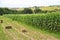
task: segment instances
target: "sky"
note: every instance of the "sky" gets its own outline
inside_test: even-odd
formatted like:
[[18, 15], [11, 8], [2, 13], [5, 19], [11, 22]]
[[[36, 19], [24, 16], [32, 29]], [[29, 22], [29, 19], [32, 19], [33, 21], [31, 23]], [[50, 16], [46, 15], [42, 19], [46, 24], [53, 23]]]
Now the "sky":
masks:
[[13, 8], [24, 7], [28, 7], [39, 6], [43, 6], [56, 5], [60, 5], [60, 0], [0, 0], [0, 7], [9, 7]]

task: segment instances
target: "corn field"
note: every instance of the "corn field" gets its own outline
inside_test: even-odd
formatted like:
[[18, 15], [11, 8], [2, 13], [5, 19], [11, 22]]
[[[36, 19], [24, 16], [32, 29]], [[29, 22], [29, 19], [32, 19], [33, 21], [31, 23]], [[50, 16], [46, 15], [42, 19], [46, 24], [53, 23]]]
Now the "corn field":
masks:
[[47, 14], [30, 14], [22, 15], [18, 15], [10, 16], [12, 15], [8, 16], [10, 15], [7, 16], [13, 20], [17, 20], [16, 21], [24, 23], [28, 25], [30, 25], [37, 28], [44, 30], [48, 30], [54, 32], [60, 32], [60, 14], [58, 13], [51, 13]]

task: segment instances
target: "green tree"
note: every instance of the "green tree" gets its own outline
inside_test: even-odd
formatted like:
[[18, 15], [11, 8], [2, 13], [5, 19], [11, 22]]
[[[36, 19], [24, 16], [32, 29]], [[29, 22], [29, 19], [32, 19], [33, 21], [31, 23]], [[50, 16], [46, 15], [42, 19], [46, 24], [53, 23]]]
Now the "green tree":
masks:
[[0, 8], [0, 15], [3, 15], [4, 12], [2, 8]]
[[41, 11], [43, 10], [39, 9], [40, 8], [35, 6], [35, 8], [34, 12], [37, 13], [43, 12]]
[[23, 12], [26, 14], [32, 14], [33, 12], [31, 8], [24, 8]]
[[41, 13], [42, 11], [40, 8], [40, 7], [35, 6], [34, 9], [35, 7], [34, 11], [35, 15], [37, 13]]

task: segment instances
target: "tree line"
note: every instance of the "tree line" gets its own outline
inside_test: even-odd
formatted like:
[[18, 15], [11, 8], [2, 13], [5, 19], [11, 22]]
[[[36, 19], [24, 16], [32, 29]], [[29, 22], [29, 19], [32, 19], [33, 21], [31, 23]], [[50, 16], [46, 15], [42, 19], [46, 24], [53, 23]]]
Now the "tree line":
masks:
[[37, 7], [36, 6], [34, 10], [33, 10], [30, 8], [24, 8], [24, 10], [19, 10], [21, 11], [14, 10], [7, 8], [0, 8], [0, 15], [7, 14], [35, 14], [40, 13], [44, 13], [51, 12], [49, 13], [53, 12], [60, 11], [60, 10], [56, 9], [52, 11], [44, 10], [46, 11], [44, 11]]

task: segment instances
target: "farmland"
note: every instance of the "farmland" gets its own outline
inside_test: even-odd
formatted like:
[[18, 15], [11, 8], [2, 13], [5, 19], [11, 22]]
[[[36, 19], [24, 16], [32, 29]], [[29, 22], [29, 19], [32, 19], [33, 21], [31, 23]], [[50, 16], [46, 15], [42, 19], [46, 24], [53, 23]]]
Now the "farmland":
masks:
[[[43, 14], [37, 15], [39, 14], [35, 15], [37, 14], [33, 15], [25, 15], [17, 16], [19, 15], [15, 16], [8, 16], [8, 17], [13, 19], [11, 20], [17, 20], [19, 23], [19, 21], [28, 25], [35, 26], [37, 28], [39, 28], [45, 30], [49, 30], [55, 32], [59, 31], [58, 32], [60, 31], [59, 27], [60, 29], [60, 21], [59, 17], [60, 19], [60, 14], [58, 13], [53, 13], [51, 14]], [[46, 26], [46, 27], [45, 28], [45, 26]]]
[[[1, 27], [2, 33], [1, 31], [2, 38], [0, 35], [1, 39], [0, 37], [1, 40], [6, 40], [4, 39], [9, 40], [60, 40], [60, 28], [59, 30], [60, 26], [60, 21], [59, 17], [60, 19], [60, 14], [58, 13], [53, 13], [51, 14], [6, 14], [0, 17], [1, 20], [2, 18], [3, 22], [2, 24], [1, 22], [2, 27], [1, 25], [2, 29]], [[10, 29], [6, 29], [5, 27], [7, 26], [11, 26], [13, 28]], [[22, 32], [22, 30], [26, 30], [28, 32], [23, 33], [25, 32]], [[4, 37], [4, 35], [5, 35], [5, 36]]]
[[[14, 10], [16, 9], [12, 10], [9, 9], [7, 10], [4, 10], [8, 8], [3, 9], [5, 8], [3, 8], [2, 12], [0, 9], [1, 12], [0, 17], [0, 40], [60, 40], [60, 11], [60, 7], [43, 7], [39, 8], [43, 11], [42, 12], [40, 11], [41, 12], [34, 14], [36, 13], [30, 13], [32, 14], [27, 13], [28, 9], [26, 12], [26, 14], [22, 14], [22, 12], [20, 15], [20, 11], [19, 9], [16, 10], [19, 10], [19, 11]], [[44, 9], [46, 11], [47, 9], [47, 12], [44, 12]], [[33, 10], [34, 12], [34, 8], [31, 8]], [[30, 9], [30, 8], [26, 8], [29, 9]], [[55, 10], [56, 8], [57, 10]], [[23, 8], [23, 10], [24, 10], [24, 9]], [[54, 11], [53, 12], [53, 10], [54, 10]], [[30, 12], [30, 11], [29, 10], [29, 12]], [[10, 12], [10, 13], [9, 14], [9, 12]], [[3, 13], [3, 14], [2, 15], [2, 13]], [[2, 20], [2, 21], [1, 22], [1, 20]], [[59, 10], [58, 10], [58, 9], [59, 9]]]

